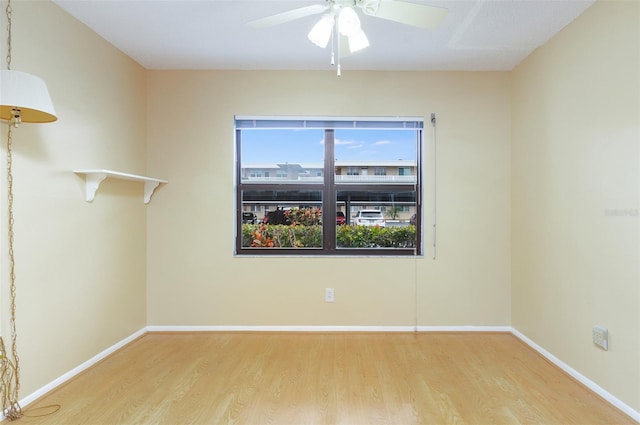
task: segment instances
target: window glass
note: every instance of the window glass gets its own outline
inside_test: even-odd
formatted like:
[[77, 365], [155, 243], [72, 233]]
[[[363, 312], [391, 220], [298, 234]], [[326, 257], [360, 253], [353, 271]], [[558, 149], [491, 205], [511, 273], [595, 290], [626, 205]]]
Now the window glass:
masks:
[[[242, 248], [248, 249], [265, 248], [322, 248], [322, 195], [321, 191], [305, 190], [269, 190], [253, 189], [241, 191], [243, 216], [242, 237]], [[261, 216], [254, 216], [251, 222], [244, 218], [246, 214], [261, 209], [265, 213]]]
[[359, 129], [335, 129], [335, 178], [336, 184], [345, 183], [379, 183], [383, 184], [398, 183], [416, 184], [416, 173], [410, 171], [416, 169], [417, 165], [418, 139], [416, 130], [390, 129], [363, 130]]
[[416, 191], [398, 191], [390, 189], [391, 190], [346, 190], [337, 192], [337, 209], [345, 213], [349, 227], [339, 228], [336, 234], [336, 245], [338, 249], [371, 248], [416, 248], [418, 243], [418, 235], [415, 220], [411, 218], [417, 212]]
[[322, 183], [322, 179], [324, 167], [324, 131], [317, 129], [254, 129], [243, 131], [240, 156], [242, 184], [261, 184], [268, 183], [291, 184]]
[[418, 202], [421, 182], [419, 161], [422, 137], [423, 121], [379, 121], [368, 119], [362, 121], [275, 119], [236, 119], [236, 193], [238, 217], [236, 223], [236, 254], [290, 254], [355, 255], [376, 253], [382, 255], [420, 255], [420, 220], [415, 220], [422, 210]]

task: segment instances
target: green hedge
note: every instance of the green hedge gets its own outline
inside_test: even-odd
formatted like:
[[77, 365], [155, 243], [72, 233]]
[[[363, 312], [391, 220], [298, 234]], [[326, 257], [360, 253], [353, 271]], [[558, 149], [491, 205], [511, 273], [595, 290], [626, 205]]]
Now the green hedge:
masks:
[[401, 227], [351, 226], [338, 226], [336, 232], [337, 246], [343, 248], [370, 248], [379, 247], [402, 248], [414, 248], [416, 243], [416, 229], [414, 225], [410, 225]]
[[[282, 247], [289, 248], [293, 247], [300, 248], [308, 247], [315, 248], [322, 246], [322, 226], [318, 225], [305, 226], [301, 225], [286, 225], [242, 224], [242, 247], [262, 247], [273, 248]], [[381, 227], [353, 226], [345, 225], [336, 227], [337, 247], [344, 248], [374, 248], [379, 247], [402, 248], [414, 248], [416, 243], [416, 228], [412, 225], [401, 227]]]

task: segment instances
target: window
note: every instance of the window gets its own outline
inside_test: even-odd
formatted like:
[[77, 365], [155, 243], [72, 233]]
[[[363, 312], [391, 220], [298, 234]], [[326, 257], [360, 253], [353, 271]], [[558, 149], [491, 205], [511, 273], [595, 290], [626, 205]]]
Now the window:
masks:
[[[421, 236], [420, 221], [411, 218], [420, 214], [421, 169], [420, 165], [423, 125], [423, 119], [306, 119], [247, 117], [236, 117], [236, 194], [237, 210], [235, 247], [237, 255], [421, 255]], [[242, 211], [265, 211], [253, 221], [242, 219]], [[397, 175], [388, 175], [387, 171], [397, 170]]]

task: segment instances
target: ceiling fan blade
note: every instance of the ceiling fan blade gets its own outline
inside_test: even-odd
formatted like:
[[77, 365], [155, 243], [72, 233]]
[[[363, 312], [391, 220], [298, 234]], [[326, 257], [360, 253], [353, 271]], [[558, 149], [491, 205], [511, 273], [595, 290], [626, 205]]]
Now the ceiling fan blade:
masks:
[[305, 7], [291, 10], [278, 14], [255, 20], [248, 23], [251, 26], [257, 28], [264, 28], [278, 25], [308, 16], [321, 13], [327, 10], [330, 7], [327, 5], [311, 5]]
[[445, 8], [414, 3], [410, 3], [396, 0], [378, 0], [376, 1], [364, 0], [361, 5], [363, 12], [367, 15], [389, 20], [426, 29], [436, 29], [447, 13], [447, 9]]

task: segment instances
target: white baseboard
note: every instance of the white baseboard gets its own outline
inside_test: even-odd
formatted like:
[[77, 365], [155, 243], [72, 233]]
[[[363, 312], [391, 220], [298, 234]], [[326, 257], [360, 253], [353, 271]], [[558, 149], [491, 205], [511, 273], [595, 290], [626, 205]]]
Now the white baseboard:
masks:
[[415, 331], [415, 326], [147, 326], [148, 332], [411, 332]]
[[615, 407], [636, 421], [640, 423], [640, 413], [623, 402], [591, 380], [574, 369], [534, 342], [516, 329], [512, 328], [511, 333], [521, 340], [562, 370], [581, 383]]
[[416, 332], [510, 332], [512, 327], [503, 326], [414, 326], [411, 325], [407, 326], [147, 326], [148, 332]]
[[106, 349], [80, 365], [68, 372], [19, 401], [20, 405], [24, 407], [30, 403], [43, 396], [54, 389], [97, 363], [109, 355], [113, 353], [139, 337], [148, 332], [145, 327], [126, 338]]
[[512, 327], [506, 326], [419, 326], [416, 328], [418, 332], [502, 332], [507, 333], [511, 332]]

